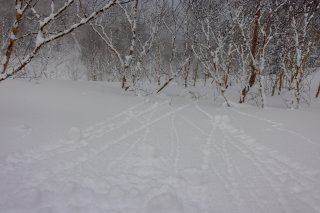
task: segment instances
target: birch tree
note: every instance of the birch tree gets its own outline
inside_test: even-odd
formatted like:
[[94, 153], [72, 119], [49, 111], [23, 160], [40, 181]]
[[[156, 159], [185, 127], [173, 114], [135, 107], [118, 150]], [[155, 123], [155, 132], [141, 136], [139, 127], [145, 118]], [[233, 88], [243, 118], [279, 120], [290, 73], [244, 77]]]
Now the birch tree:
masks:
[[[36, 0], [15, 0], [15, 19], [11, 27], [7, 46], [1, 62], [0, 81], [2, 81], [20, 72], [36, 56], [40, 49], [44, 48], [48, 44], [71, 33], [76, 29], [88, 23], [99, 15], [105, 12], [118, 3], [120, 2], [116, 0], [111, 0], [104, 4], [98, 9], [94, 11], [86, 17], [82, 17], [78, 14], [73, 14], [78, 18], [75, 22], [70, 24], [63, 29], [58, 31], [51, 31], [49, 26], [53, 26], [60, 17], [69, 9], [76, 4], [76, 0], [66, 0], [62, 6], [56, 7], [56, 6], [53, 0], [49, 6], [50, 10], [49, 15], [44, 15], [39, 11], [37, 9], [37, 4], [40, 2]], [[26, 52], [23, 56], [19, 56], [19, 61], [13, 61], [12, 56], [18, 40], [22, 22], [27, 20], [27, 13], [33, 14], [32, 21], [38, 26], [30, 32], [24, 32], [25, 34], [19, 36], [23, 38], [28, 37], [31, 42], [32, 40], [32, 48]]]
[[[234, 20], [227, 14], [230, 12], [225, 5], [210, 3], [209, 5], [205, 3], [203, 6], [202, 4], [193, 6], [193, 10], [201, 11], [201, 16], [196, 17], [196, 22], [200, 27], [201, 32], [192, 48], [195, 55], [205, 69], [205, 76], [208, 72], [212, 78], [219, 93], [224, 99], [227, 105], [230, 106], [229, 102], [225, 94], [225, 92], [228, 87], [233, 60], [234, 54], [236, 50], [233, 40], [235, 29]], [[216, 12], [220, 10], [221, 14]], [[217, 14], [219, 15], [212, 15]]]
[[264, 80], [266, 65], [267, 67], [266, 61], [268, 48], [270, 47], [270, 43], [273, 38], [275, 33], [273, 25], [275, 24], [274, 17], [281, 8], [286, 4], [287, 0], [283, 0], [282, 2], [277, 2], [273, 3], [271, 2], [258, 0], [256, 1], [254, 18], [252, 20], [254, 26], [250, 25], [251, 20], [246, 19], [246, 10], [242, 7], [242, 18], [237, 20], [238, 24], [243, 40], [244, 47], [248, 50], [248, 56], [249, 71], [247, 76], [247, 80], [245, 80], [245, 85], [242, 89], [239, 102], [244, 103], [250, 89], [258, 82], [258, 91], [260, 99], [261, 107], [265, 106]]
[[117, 48], [112, 36], [112, 31], [110, 32], [107, 31], [108, 26], [103, 26], [103, 18], [100, 19], [91, 24], [93, 30], [104, 42], [116, 56], [119, 62], [120, 66], [120, 71], [122, 84], [122, 88], [126, 90], [130, 87], [128, 81], [128, 77], [130, 74], [130, 67], [132, 63], [134, 55], [134, 52], [136, 48], [137, 38], [137, 12], [138, 8], [139, 0], [135, 0], [133, 4], [130, 9], [127, 8], [118, 2], [117, 5], [123, 12], [129, 25], [130, 32], [131, 34], [130, 39], [130, 43], [127, 49], [126, 53], [122, 54], [120, 50]]
[[[289, 35], [288, 39], [290, 48], [286, 54], [282, 67], [286, 76], [288, 80], [288, 88], [290, 92], [291, 96], [291, 103], [290, 101], [291, 108], [299, 108], [300, 103], [302, 98], [303, 88], [303, 84], [305, 77], [306, 67], [312, 48], [313, 43], [311, 39], [309, 39], [310, 27], [311, 22], [315, 17], [315, 12], [320, 9], [320, 3], [317, 1], [307, 1], [302, 4], [295, 4], [295, 2], [290, 2], [289, 9], [289, 18], [290, 28]], [[291, 47], [290, 43], [294, 44]]]

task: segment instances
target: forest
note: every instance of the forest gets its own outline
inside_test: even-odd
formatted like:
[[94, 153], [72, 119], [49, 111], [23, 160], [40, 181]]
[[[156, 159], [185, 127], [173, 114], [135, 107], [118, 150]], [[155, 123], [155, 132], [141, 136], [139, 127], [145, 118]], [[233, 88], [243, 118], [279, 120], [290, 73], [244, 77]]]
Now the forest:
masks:
[[194, 86], [198, 84], [211, 86], [229, 105], [229, 97], [225, 94], [231, 86], [237, 86], [238, 98], [231, 101], [242, 103], [250, 103], [263, 108], [268, 96], [281, 96], [288, 108], [297, 108], [301, 105], [309, 105], [312, 98], [319, 96], [320, 83], [317, 91], [310, 91], [312, 75], [320, 64], [320, 5], [318, 0], [170, 0], [52, 0], [17, 0], [13, 1], [1, 0], [0, 18], [1, 61], [0, 82], [10, 78], [40, 78], [99, 81], [112, 81], [121, 82], [123, 90], [142, 91], [146, 94], [153, 93], [145, 88], [145, 84], [157, 84], [156, 92], [160, 92], [172, 81], [177, 82], [185, 88]]
[[320, 138], [319, 134], [320, 106], [320, 0], [0, 0], [0, 213], [236, 213], [320, 213]]

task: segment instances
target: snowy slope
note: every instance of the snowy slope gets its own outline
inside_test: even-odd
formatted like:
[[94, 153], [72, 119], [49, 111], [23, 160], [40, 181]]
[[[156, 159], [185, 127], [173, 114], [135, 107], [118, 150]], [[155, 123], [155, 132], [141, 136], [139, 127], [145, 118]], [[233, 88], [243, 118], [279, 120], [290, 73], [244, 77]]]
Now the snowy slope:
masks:
[[163, 94], [157, 96], [139, 97], [127, 92], [122, 92], [117, 84], [59, 81], [48, 81], [32, 82], [9, 80], [0, 84], [0, 212], [12, 212], [35, 213], [39, 212], [68, 213], [77, 212], [170, 213], [205, 213], [222, 212], [231, 213], [296, 212], [313, 213], [320, 212], [320, 142], [319, 137], [320, 105], [317, 99], [309, 110], [291, 110], [268, 108], [263, 110], [247, 106], [224, 107], [212, 102], [210, 97], [198, 99], [196, 94], [203, 93], [203, 88], [190, 93], [184, 91], [175, 85], [165, 90]]

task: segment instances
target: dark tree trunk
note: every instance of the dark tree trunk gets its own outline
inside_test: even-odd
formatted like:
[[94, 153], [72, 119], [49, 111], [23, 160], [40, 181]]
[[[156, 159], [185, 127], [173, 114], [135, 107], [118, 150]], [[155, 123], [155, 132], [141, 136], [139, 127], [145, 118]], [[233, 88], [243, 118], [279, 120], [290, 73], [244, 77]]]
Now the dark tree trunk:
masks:
[[319, 84], [316, 96], [314, 97], [317, 98], [319, 97], [320, 89], [320, 81]]

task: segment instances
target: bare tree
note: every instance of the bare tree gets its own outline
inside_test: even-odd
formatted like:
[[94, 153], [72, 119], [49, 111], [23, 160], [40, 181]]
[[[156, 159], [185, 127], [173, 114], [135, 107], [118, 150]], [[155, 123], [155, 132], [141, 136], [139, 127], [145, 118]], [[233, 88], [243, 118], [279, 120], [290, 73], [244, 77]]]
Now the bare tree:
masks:
[[[75, 4], [75, 0], [66, 0], [62, 6], [56, 8], [53, 0], [50, 5], [51, 11], [49, 15], [42, 15], [37, 11], [36, 7], [39, 1], [33, 0], [15, 0], [15, 20], [10, 31], [10, 36], [6, 50], [2, 60], [0, 75], [0, 82], [18, 73], [37, 55], [38, 51], [48, 44], [71, 33], [76, 29], [86, 24], [118, 3], [120, 2], [116, 0], [111, 0], [107, 3], [103, 4], [101, 7], [90, 14], [86, 17], [82, 17], [78, 14], [73, 14], [79, 17], [77, 21], [67, 26], [62, 31], [51, 31], [49, 26], [54, 25], [57, 19], [63, 15], [71, 6]], [[26, 37], [30, 37], [30, 39], [33, 43], [32, 47], [24, 56], [20, 56], [19, 62], [12, 61], [11, 58], [18, 38], [19, 30], [23, 21], [27, 19], [26, 13], [32, 13], [33, 15], [32, 21], [37, 23], [37, 29], [32, 29], [32, 31], [28, 32], [24, 35], [21, 35], [22, 38]], [[8, 69], [10, 62], [12, 67]], [[37, 33], [33, 32], [37, 30]]]
[[[249, 59], [249, 64], [250, 70], [247, 81], [243, 89], [242, 89], [239, 102], [244, 103], [247, 95], [251, 88], [255, 85], [256, 81], [258, 81], [258, 87], [259, 95], [261, 98], [261, 106], [264, 107], [265, 103], [264, 82], [264, 78], [266, 66], [266, 56], [268, 49], [270, 46], [270, 42], [274, 36], [274, 32], [272, 26], [275, 24], [274, 19], [275, 14], [286, 4], [287, 0], [283, 0], [282, 2], [278, 3], [274, 3], [266, 2], [259, 0], [255, 2], [256, 4], [255, 12], [253, 20], [253, 26], [251, 31], [250, 20], [246, 23], [245, 13], [242, 16], [242, 20], [237, 19], [238, 25], [242, 35], [245, 48], [248, 49]], [[242, 9], [244, 13], [245, 11], [243, 7]]]
[[290, 104], [291, 108], [299, 108], [305, 87], [309, 87], [309, 83], [305, 80], [308, 75], [306, 67], [312, 51], [312, 47], [313, 43], [310, 37], [310, 29], [312, 21], [315, 17], [315, 13], [320, 7], [320, 3], [317, 1], [307, 1], [302, 3], [289, 2], [288, 20], [289, 26], [286, 39], [287, 42], [285, 46], [283, 46], [286, 50], [281, 63], [284, 74], [287, 80], [287, 87], [290, 93], [291, 97]]
[[91, 23], [92, 28], [97, 34], [111, 50], [117, 57], [121, 66], [121, 70], [120, 72], [122, 76], [122, 88], [126, 90], [130, 87], [128, 83], [127, 77], [129, 74], [129, 69], [133, 59], [133, 55], [136, 48], [137, 38], [137, 13], [139, 0], [135, 0], [130, 12], [123, 5], [118, 3], [119, 8], [124, 12], [126, 19], [129, 24], [130, 29], [131, 33], [130, 44], [128, 48], [128, 51], [123, 56], [120, 51], [116, 46], [111, 35], [112, 32], [108, 34], [107, 29], [106, 31], [107, 26], [104, 26], [102, 22], [103, 18], [100, 19], [93, 23]]

